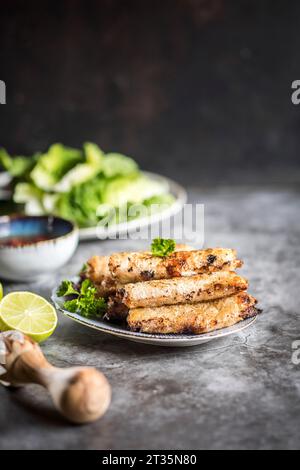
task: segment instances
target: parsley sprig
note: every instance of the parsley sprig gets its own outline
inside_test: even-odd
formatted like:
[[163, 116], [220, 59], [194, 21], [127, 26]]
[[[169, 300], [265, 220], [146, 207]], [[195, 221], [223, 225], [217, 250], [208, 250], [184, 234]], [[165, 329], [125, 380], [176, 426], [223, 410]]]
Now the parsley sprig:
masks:
[[75, 289], [74, 285], [71, 281], [65, 280], [63, 280], [57, 291], [57, 296], [60, 297], [66, 297], [72, 295], [78, 295], [78, 291]]
[[166, 257], [173, 253], [174, 252], [176, 247], [176, 243], [174, 240], [170, 239], [157, 238], [152, 241], [151, 249], [153, 257], [154, 256], [162, 257]]
[[57, 291], [57, 296], [68, 298], [63, 305], [65, 309], [73, 313], [77, 313], [86, 318], [102, 318], [106, 311], [107, 305], [105, 299], [101, 298], [97, 296], [97, 289], [89, 279], [86, 279], [78, 286], [70, 281], [66, 280], [62, 282]]

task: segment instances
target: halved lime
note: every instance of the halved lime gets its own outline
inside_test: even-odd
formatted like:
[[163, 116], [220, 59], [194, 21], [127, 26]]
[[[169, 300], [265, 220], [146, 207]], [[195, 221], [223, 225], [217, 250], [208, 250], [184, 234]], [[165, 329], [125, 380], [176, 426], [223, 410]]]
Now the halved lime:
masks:
[[17, 330], [27, 335], [37, 342], [45, 341], [54, 331], [57, 325], [57, 315], [53, 306], [43, 298], [33, 293], [27, 292], [12, 292], [3, 298], [0, 304], [0, 323], [3, 330]]

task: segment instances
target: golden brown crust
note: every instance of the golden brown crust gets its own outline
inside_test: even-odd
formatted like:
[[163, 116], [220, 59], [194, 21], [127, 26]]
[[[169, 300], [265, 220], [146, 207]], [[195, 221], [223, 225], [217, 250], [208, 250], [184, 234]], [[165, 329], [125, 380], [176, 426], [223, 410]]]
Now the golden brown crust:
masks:
[[231, 326], [249, 317], [254, 316], [260, 312], [255, 308], [256, 300], [250, 295], [244, 292], [218, 300], [194, 304], [190, 304], [167, 306], [152, 308], [142, 308], [130, 310], [127, 320], [129, 327], [134, 331], [138, 331], [146, 333], [177, 334], [189, 333], [192, 334], [200, 334]]
[[191, 246], [186, 244], [178, 244], [177, 242], [175, 250], [176, 252], [181, 251], [192, 251], [195, 249]]
[[185, 276], [193, 276], [198, 274], [222, 270], [234, 271], [234, 269], [242, 265], [241, 261], [236, 259], [236, 250], [217, 248], [215, 249], [184, 251], [175, 252], [166, 258], [155, 257], [148, 253], [118, 253], [111, 256], [109, 260], [109, 269], [113, 278], [118, 282], [123, 284], [162, 279], [168, 279]]
[[103, 280], [107, 278], [111, 278], [111, 276], [109, 268], [109, 256], [93, 256], [93, 257], [89, 259], [87, 263], [86, 276], [88, 278], [95, 283], [98, 283]]
[[180, 278], [151, 281], [124, 285], [118, 288], [115, 295], [110, 300], [109, 308], [112, 313], [117, 306], [120, 313], [120, 304], [124, 307], [123, 312], [128, 312], [128, 309], [151, 307], [158, 307], [164, 305], [173, 305], [187, 303], [195, 303], [213, 300], [232, 295], [248, 288], [248, 284], [247, 280], [233, 272], [220, 271], [212, 273]]
[[99, 296], [103, 297], [107, 297], [115, 293], [116, 289], [116, 281], [112, 277], [110, 273], [109, 266], [109, 256], [93, 256], [87, 263], [87, 268], [85, 273], [85, 277], [91, 280], [95, 285], [97, 289]]
[[109, 280], [104, 280], [98, 283], [94, 283], [94, 284], [97, 289], [98, 296], [106, 299], [110, 296], [114, 295], [116, 293], [117, 285], [115, 281], [113, 280], [107, 279]]
[[[99, 295], [103, 297], [106, 297], [115, 293], [116, 289], [116, 280], [112, 276], [110, 271], [109, 264], [110, 256], [94, 256], [88, 260], [87, 264], [87, 268], [85, 273], [85, 277], [93, 282], [97, 288]], [[189, 245], [183, 244], [176, 244], [176, 251], [188, 251], [193, 249]], [[143, 252], [143, 253], [151, 256], [151, 252]]]

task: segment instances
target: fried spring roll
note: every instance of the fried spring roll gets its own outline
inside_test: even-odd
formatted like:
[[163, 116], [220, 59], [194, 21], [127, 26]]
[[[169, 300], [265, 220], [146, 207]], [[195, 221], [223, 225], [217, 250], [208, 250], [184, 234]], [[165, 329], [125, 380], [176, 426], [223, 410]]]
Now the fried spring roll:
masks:
[[115, 293], [116, 289], [116, 281], [112, 277], [110, 273], [109, 266], [109, 256], [93, 256], [87, 263], [87, 268], [85, 273], [85, 277], [93, 282], [97, 288], [98, 294], [102, 297], [107, 297]]
[[[112, 277], [110, 270], [109, 265], [110, 256], [93, 256], [87, 263], [87, 269], [85, 273], [85, 277], [89, 279], [94, 283], [97, 288], [99, 295], [103, 297], [106, 297], [113, 294], [116, 290], [117, 281]], [[182, 244], [176, 244], [176, 251], [191, 251], [193, 248], [188, 245]], [[151, 252], [143, 252], [144, 255], [150, 255], [151, 257]]]
[[119, 283], [123, 284], [160, 279], [169, 279], [177, 277], [190, 276], [220, 270], [226, 270], [233, 271], [243, 263], [236, 259], [236, 250], [218, 248], [213, 249], [174, 252], [169, 256], [164, 258], [156, 257], [148, 253], [120, 253], [112, 255], [109, 260], [109, 269], [113, 278]]
[[250, 295], [246, 293], [239, 293], [239, 294], [219, 300], [195, 304], [191, 304], [171, 306], [166, 306], [155, 308], [142, 308], [130, 310], [127, 320], [129, 326], [131, 330], [155, 334], [201, 334], [215, 330], [231, 326], [243, 320], [257, 315], [261, 311], [255, 308], [256, 300]]
[[129, 310], [134, 308], [157, 307], [165, 305], [187, 304], [213, 300], [232, 295], [248, 288], [248, 281], [233, 272], [221, 271], [199, 275], [191, 277], [187, 277], [135, 283], [121, 286], [117, 289], [115, 296], [111, 297], [107, 316], [111, 319], [126, 318]]

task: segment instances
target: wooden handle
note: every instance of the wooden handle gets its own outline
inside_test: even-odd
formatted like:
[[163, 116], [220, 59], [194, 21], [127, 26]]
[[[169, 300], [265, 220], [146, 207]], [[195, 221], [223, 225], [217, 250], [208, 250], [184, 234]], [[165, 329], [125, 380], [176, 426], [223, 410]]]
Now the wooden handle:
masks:
[[111, 390], [108, 382], [104, 375], [93, 368], [79, 367], [62, 369], [54, 367], [47, 361], [38, 345], [26, 336], [22, 342], [10, 339], [8, 335], [5, 339], [7, 351], [5, 370], [8, 372], [0, 378], [4, 381], [16, 386], [32, 383], [38, 384], [43, 386], [48, 390], [57, 409], [69, 420], [76, 423], [85, 423], [94, 421], [100, 418], [105, 413], [109, 406], [111, 399]]

